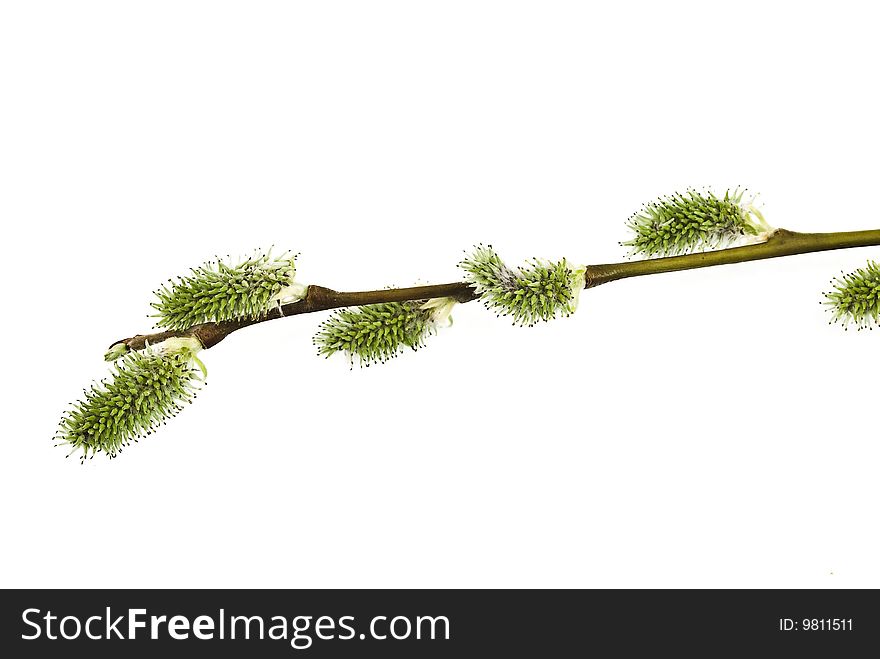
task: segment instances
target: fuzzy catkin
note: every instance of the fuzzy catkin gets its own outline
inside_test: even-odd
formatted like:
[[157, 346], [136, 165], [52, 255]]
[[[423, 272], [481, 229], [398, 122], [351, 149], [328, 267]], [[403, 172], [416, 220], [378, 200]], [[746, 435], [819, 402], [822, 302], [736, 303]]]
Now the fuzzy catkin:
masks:
[[478, 245], [459, 265], [466, 273], [466, 280], [471, 283], [487, 308], [499, 314], [511, 317], [515, 325], [532, 326], [538, 322], [551, 320], [560, 315], [567, 316], [576, 310], [579, 292], [584, 286], [585, 268], [572, 266], [564, 259], [557, 262], [532, 260], [524, 267], [513, 269], [506, 265], [491, 246]]
[[92, 385], [81, 401], [75, 402], [62, 418], [55, 439], [72, 447], [71, 454], [82, 449], [81, 460], [103, 452], [113, 458], [134, 440], [149, 434], [168, 419], [178, 414], [185, 404], [192, 402], [201, 383], [199, 365], [192, 350], [184, 349], [168, 352], [150, 348], [143, 351], [128, 353], [114, 364], [111, 378]]
[[295, 256], [273, 257], [270, 252], [249, 258], [235, 265], [228, 265], [219, 259], [211, 261], [191, 270], [191, 274], [169, 282], [154, 292], [158, 299], [150, 305], [156, 310], [157, 326], [173, 330], [183, 330], [200, 323], [241, 319], [256, 319], [268, 312], [274, 305], [280, 303], [283, 292], [294, 284], [295, 268]]
[[839, 277], [832, 282], [834, 287], [832, 291], [825, 293], [825, 303], [833, 315], [832, 322], [840, 323], [846, 327], [853, 323], [859, 330], [867, 328], [871, 329], [880, 322], [880, 264], [870, 260], [865, 267]]
[[745, 192], [737, 189], [720, 197], [711, 192], [699, 192], [692, 190], [673, 194], [649, 203], [629, 219], [628, 226], [633, 233], [633, 238], [620, 244], [630, 248], [630, 253], [649, 257], [677, 255], [725, 246], [745, 235], [756, 235], [770, 228], [750, 202], [744, 200]]
[[406, 348], [416, 350], [424, 345], [424, 341], [435, 329], [434, 312], [425, 306], [426, 300], [417, 301], [386, 303], [362, 306], [355, 309], [344, 309], [336, 312], [322, 324], [314, 339], [319, 355], [328, 357], [338, 352], [346, 353], [352, 363], [356, 357], [360, 364], [367, 366], [377, 363], [383, 363], [397, 356]]

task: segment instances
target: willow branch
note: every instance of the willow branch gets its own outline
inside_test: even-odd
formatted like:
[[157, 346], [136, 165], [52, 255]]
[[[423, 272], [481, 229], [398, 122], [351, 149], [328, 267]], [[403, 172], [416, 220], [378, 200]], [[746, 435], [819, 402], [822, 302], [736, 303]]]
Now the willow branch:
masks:
[[[880, 245], [880, 230], [825, 233], [800, 233], [778, 228], [762, 243], [679, 256], [586, 266], [585, 288], [592, 288], [602, 284], [626, 278], [832, 250]], [[464, 282], [454, 282], [445, 284], [355, 292], [341, 292], [318, 285], [309, 285], [306, 296], [302, 300], [276, 307], [262, 317], [257, 318], [199, 324], [184, 330], [142, 334], [117, 341], [112, 345], [123, 343], [131, 350], [142, 350], [148, 342], [154, 344], [172, 337], [196, 337], [205, 348], [211, 348], [233, 332], [255, 324], [291, 316], [340, 308], [373, 304], [450, 297], [462, 304], [474, 300], [477, 296], [472, 286]]]

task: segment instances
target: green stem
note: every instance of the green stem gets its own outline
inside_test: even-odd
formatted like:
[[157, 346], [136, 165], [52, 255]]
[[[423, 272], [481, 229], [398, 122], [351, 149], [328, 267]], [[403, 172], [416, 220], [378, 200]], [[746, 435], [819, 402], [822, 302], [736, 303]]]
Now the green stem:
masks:
[[586, 274], [586, 288], [592, 288], [602, 284], [626, 278], [729, 264], [839, 249], [880, 245], [880, 230], [825, 233], [800, 233], [778, 228], [762, 243], [720, 250], [654, 259], [588, 266]]

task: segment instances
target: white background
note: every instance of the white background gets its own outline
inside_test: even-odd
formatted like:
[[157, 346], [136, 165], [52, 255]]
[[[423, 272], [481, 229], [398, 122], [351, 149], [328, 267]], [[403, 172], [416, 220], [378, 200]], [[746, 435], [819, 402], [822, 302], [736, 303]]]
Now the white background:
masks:
[[210, 384], [191, 409], [114, 461], [98, 458], [82, 466], [51, 441], [60, 414], [86, 384], [108, 372], [100, 356], [112, 340], [150, 329], [151, 290], [216, 253], [240, 253], [271, 244], [301, 252], [297, 279], [345, 290], [457, 280], [461, 250], [489, 241], [512, 263], [534, 256], [597, 264], [622, 259], [626, 218], [646, 200], [689, 186], [746, 186], [761, 193], [766, 217], [776, 226], [811, 231], [880, 227], [876, 16], [868, 3], [469, 2], [102, 2], [8, 2], [0, 10], [0, 212], [4, 228], [0, 583], [5, 586], [220, 587], [878, 587], [877, 335], [830, 328], [819, 301], [833, 274], [880, 256], [880, 247], [628, 280], [584, 292], [577, 316], [533, 329], [513, 328], [474, 303], [455, 309], [455, 324], [423, 350], [382, 367], [349, 371], [346, 359], [317, 359], [310, 340], [322, 315], [298, 317], [241, 331], [205, 354]]

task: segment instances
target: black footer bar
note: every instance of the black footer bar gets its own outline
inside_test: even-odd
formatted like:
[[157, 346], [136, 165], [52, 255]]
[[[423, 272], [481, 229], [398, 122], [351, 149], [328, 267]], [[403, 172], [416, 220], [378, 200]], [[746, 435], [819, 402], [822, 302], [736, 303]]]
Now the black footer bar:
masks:
[[404, 657], [475, 656], [479, 653], [510, 653], [514, 656], [567, 656], [572, 652], [622, 656], [643, 656], [644, 652], [703, 657], [739, 652], [768, 657], [770, 652], [804, 656], [860, 656], [880, 648], [880, 598], [875, 590], [274, 590], [9, 590], [0, 592], [3, 655], [8, 657], [53, 656], [82, 651], [92, 658], [126, 656], [192, 657], [193, 653], [234, 652], [250, 657], [399, 656]]

